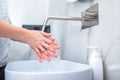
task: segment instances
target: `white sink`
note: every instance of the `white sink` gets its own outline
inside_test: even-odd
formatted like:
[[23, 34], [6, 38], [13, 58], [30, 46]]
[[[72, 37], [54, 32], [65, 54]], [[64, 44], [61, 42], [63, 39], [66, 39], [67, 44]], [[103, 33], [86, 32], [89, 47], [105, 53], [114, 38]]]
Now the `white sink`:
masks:
[[92, 80], [92, 68], [88, 65], [77, 63], [69, 61], [61, 60], [53, 60], [50, 62], [45, 61], [42, 63], [40, 63], [36, 60], [32, 60], [28, 61], [19, 61], [8, 63], [8, 64], [5, 70], [5, 80]]

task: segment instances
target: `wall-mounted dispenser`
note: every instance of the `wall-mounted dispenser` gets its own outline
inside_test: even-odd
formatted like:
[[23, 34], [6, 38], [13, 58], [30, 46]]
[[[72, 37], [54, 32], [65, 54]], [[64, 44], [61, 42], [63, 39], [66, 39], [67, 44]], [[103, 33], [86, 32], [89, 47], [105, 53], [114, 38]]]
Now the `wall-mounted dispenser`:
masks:
[[88, 64], [92, 66], [93, 70], [93, 80], [103, 80], [103, 66], [102, 59], [100, 51], [100, 48], [96, 46], [89, 46], [87, 47], [89, 52], [88, 56], [89, 54], [88, 59]]
[[50, 16], [46, 18], [43, 24], [44, 26], [43, 25], [42, 31], [44, 31], [45, 27], [46, 26], [48, 21], [51, 20], [66, 20], [70, 21], [68, 20], [75, 21], [81, 21], [82, 23], [82, 27], [80, 27], [80, 31], [81, 30], [94, 26], [99, 24], [98, 13], [98, 4], [96, 4], [92, 6], [81, 13], [81, 16], [83, 17], [70, 17], [56, 16]]

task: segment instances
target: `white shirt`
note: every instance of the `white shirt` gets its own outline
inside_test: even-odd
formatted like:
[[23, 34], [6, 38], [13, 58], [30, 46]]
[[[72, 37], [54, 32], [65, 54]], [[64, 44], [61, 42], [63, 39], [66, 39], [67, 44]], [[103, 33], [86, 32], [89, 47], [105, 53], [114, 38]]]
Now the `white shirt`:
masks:
[[[0, 37], [0, 67], [4, 66], [5, 64], [6, 66], [7, 61], [7, 57], [10, 45], [9, 46], [9, 41], [11, 40], [4, 38]], [[0, 20], [7, 22], [10, 22], [9, 19], [8, 15], [7, 6], [6, 0], [0, 0]]]

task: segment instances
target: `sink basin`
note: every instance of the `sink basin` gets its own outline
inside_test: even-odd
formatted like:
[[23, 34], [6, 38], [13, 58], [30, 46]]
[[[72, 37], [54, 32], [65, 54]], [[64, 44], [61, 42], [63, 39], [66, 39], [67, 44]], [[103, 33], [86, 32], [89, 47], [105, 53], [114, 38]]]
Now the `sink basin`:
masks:
[[8, 64], [5, 69], [5, 80], [92, 80], [92, 68], [88, 65], [77, 63], [69, 61], [63, 60], [53, 60], [50, 62], [45, 61], [42, 63], [40, 63], [36, 60], [31, 60], [29, 61], [20, 61], [12, 62], [8, 63]]

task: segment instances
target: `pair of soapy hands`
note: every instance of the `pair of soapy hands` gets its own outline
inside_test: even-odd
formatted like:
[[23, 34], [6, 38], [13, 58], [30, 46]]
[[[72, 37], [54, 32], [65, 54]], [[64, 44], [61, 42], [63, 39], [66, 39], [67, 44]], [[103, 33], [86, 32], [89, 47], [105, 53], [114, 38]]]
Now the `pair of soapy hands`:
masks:
[[32, 30], [30, 35], [28, 39], [30, 40], [27, 40], [27, 42], [30, 46], [35, 52], [38, 60], [39, 60], [41, 63], [43, 59], [45, 59], [49, 61], [51, 60], [51, 57], [57, 58], [57, 50], [61, 49], [60, 48], [60, 46], [56, 43], [54, 38], [51, 37], [51, 34], [45, 32]]

